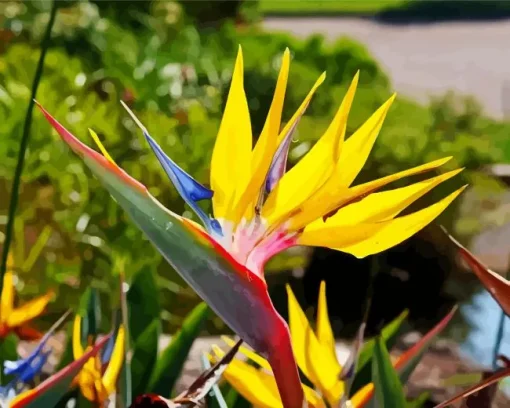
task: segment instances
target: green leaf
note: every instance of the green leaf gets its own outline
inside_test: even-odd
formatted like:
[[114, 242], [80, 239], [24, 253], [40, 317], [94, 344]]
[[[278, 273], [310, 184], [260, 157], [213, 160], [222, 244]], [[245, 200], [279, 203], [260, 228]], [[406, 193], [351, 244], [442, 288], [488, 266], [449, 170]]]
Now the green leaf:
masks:
[[377, 401], [380, 408], [406, 408], [406, 400], [402, 385], [397, 373], [394, 368], [388, 351], [386, 347], [383, 337], [377, 337], [375, 344], [372, 362], [372, 369], [373, 379]]
[[80, 301], [79, 312], [80, 316], [82, 316], [82, 327], [81, 331], [82, 339], [82, 343], [87, 344], [90, 335], [94, 340], [99, 332], [101, 321], [101, 307], [99, 295], [97, 289], [89, 287], [82, 296]]
[[224, 393], [227, 406], [231, 408], [251, 408], [252, 405], [233, 388], [230, 384], [226, 383], [223, 392]]
[[169, 345], [158, 359], [152, 375], [150, 379], [148, 388], [149, 392], [154, 393], [169, 398], [183, 367], [193, 343], [198, 336], [205, 322], [209, 316], [210, 310], [206, 304], [202, 302], [193, 309], [191, 313], [187, 316], [180, 330], [174, 337]]
[[155, 318], [159, 318], [161, 312], [161, 308], [159, 300], [159, 291], [155, 280], [154, 273], [149, 266], [145, 266], [141, 271], [136, 274], [127, 294], [127, 300], [129, 315], [129, 325], [130, 337], [133, 342], [136, 342], [138, 338], [152, 323]]
[[87, 399], [80, 393], [79, 392], [76, 402], [76, 408], [96, 408], [97, 404], [95, 404]]
[[[55, 406], [55, 408], [68, 408], [69, 401], [72, 400], [78, 401], [78, 399], [81, 395], [79, 388], [75, 387], [75, 388], [68, 391], [59, 401]], [[77, 408], [82, 408], [77, 402], [76, 407]]]
[[144, 393], [147, 388], [151, 374], [154, 370], [154, 367], [158, 358], [158, 344], [161, 331], [161, 325], [160, 320], [156, 318], [147, 327], [143, 333], [139, 336], [134, 345], [133, 350], [133, 356], [131, 360], [131, 372], [133, 395], [140, 395]]
[[103, 338], [92, 348], [80, 358], [47, 379], [32, 390], [22, 394], [11, 403], [10, 408], [30, 408], [53, 407], [66, 395], [73, 380], [88, 360], [98, 354], [108, 341], [111, 335], [108, 335]]
[[5, 360], [16, 360], [19, 358], [17, 352], [18, 339], [16, 335], [11, 333], [1, 340], [0, 338], [0, 356]]
[[[359, 390], [364, 386], [372, 381], [372, 367], [371, 362], [376, 341], [375, 339], [369, 339], [363, 346], [360, 352], [356, 370], [356, 372], [350, 392], [350, 396], [354, 395]], [[396, 318], [384, 327], [380, 333], [386, 344], [386, 348], [390, 349], [394, 346], [401, 331], [401, 327], [408, 315], [408, 311], [405, 310]]]
[[[212, 386], [212, 387], [206, 398], [206, 406], [209, 408], [228, 408], [225, 400], [217, 384]], [[202, 353], [201, 360], [202, 366], [205, 371], [211, 368], [210, 360]]]
[[[0, 338], [0, 368], [3, 368], [3, 364], [5, 360], [11, 360], [16, 361], [19, 357], [17, 351], [18, 339], [16, 335], [11, 333], [1, 340]], [[8, 383], [12, 378], [11, 376], [7, 376], [3, 375], [3, 369], [2, 369], [0, 373], [0, 385], [4, 385]]]
[[407, 402], [407, 408], [421, 408], [426, 404], [430, 397], [430, 392], [423, 392], [416, 399]]

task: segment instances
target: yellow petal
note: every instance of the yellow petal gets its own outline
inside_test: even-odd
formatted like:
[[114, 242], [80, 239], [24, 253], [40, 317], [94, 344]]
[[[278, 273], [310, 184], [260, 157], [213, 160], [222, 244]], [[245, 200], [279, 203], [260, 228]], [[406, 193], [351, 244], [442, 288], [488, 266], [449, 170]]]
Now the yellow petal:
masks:
[[[272, 396], [276, 390], [279, 399], [279, 395], [274, 377], [263, 371], [257, 369], [250, 365], [245, 363], [242, 360], [234, 359], [227, 368], [227, 372], [233, 365], [234, 371], [237, 369], [247, 371], [258, 377], [258, 381], [264, 385], [264, 386], [259, 389], [270, 390]], [[311, 407], [320, 408], [325, 408], [325, 403], [317, 392], [302, 383], [303, 390], [306, 398]], [[267, 372], [271, 373], [271, 369], [267, 361], [262, 358], [248, 349], [243, 347], [241, 347], [240, 351], [265, 369], [270, 370]], [[213, 344], [213, 350], [216, 356], [220, 358], [224, 356], [224, 352]], [[236, 344], [230, 338], [222, 337], [227, 344]], [[249, 397], [249, 398], [242, 394], [248, 400], [258, 407], [255, 398]], [[208, 354], [208, 358], [214, 363], [217, 359]], [[232, 385], [234, 382], [226, 376], [227, 379]], [[234, 376], [231, 369], [229, 375]], [[249, 390], [249, 381], [246, 386]], [[242, 376], [240, 372], [238, 376]], [[257, 357], [252, 358], [253, 355]]]
[[354, 180], [366, 162], [382, 126], [385, 118], [397, 94], [393, 94], [354, 134], [348, 138], [343, 147], [335, 175], [335, 181], [338, 185], [349, 186]]
[[[273, 376], [255, 368], [240, 360], [234, 359], [227, 367], [223, 375], [226, 380], [247, 400], [256, 407], [265, 408], [280, 408], [282, 405], [276, 383]], [[217, 347], [213, 347], [213, 351], [217, 357], [221, 358], [225, 354]]]
[[[326, 132], [303, 159], [283, 176], [274, 189], [269, 195], [262, 209], [262, 217], [268, 220], [270, 224], [277, 223], [281, 221], [320, 187], [332, 172], [332, 167], [335, 161], [334, 156], [337, 152], [340, 144], [338, 140], [343, 137], [345, 121], [340, 121], [341, 117], [338, 115]], [[283, 139], [291, 128], [304, 112], [317, 88], [325, 79], [324, 73], [316, 83], [298, 110], [287, 124], [279, 138]]]
[[447, 180], [460, 173], [464, 169], [457, 169], [429, 179], [412, 184], [408, 186], [377, 193], [373, 193], [359, 201], [346, 206], [340, 209], [331, 219], [337, 220], [341, 224], [350, 225], [359, 223], [383, 221], [391, 219], [395, 217], [402, 211], [435, 187]]
[[341, 368], [336, 358], [332, 358], [330, 349], [325, 347], [320, 344], [309, 324], [307, 319], [292, 291], [287, 285], [289, 317], [289, 323], [293, 348], [297, 364], [301, 370], [321, 392], [332, 406], [336, 405], [340, 399], [344, 391], [343, 383], [338, 378]]
[[409, 169], [386, 176], [379, 179], [350, 188], [345, 187], [332, 186], [334, 177], [310, 200], [307, 201], [303, 207], [301, 212], [293, 217], [291, 221], [291, 230], [298, 230], [304, 227], [313, 221], [318, 219], [323, 216], [347, 203], [352, 202], [381, 188], [390, 183], [409, 176], [427, 172], [439, 167], [449, 161], [453, 157], [448, 157], [437, 160]]
[[342, 248], [340, 250], [351, 254], [359, 258], [378, 253], [397, 245], [409, 238], [429, 224], [447, 208], [450, 204], [467, 186], [463, 186], [440, 201], [420, 211], [388, 221], [389, 225], [385, 228], [378, 231], [374, 236], [367, 240], [351, 246]]
[[317, 337], [319, 341], [323, 346], [331, 351], [333, 357], [336, 357], [335, 340], [331, 326], [328, 313], [327, 301], [326, 294], [326, 284], [323, 280], [320, 285], [319, 297], [317, 313]]
[[350, 110], [358, 82], [359, 75], [357, 72], [332, 122], [324, 134], [307, 154], [292, 168], [284, 175], [274, 190], [269, 196], [262, 212], [262, 216], [268, 220], [269, 224], [280, 223], [290, 214], [294, 212], [320, 188], [324, 185], [333, 173], [339, 157], [344, 138], [348, 114]]
[[303, 384], [302, 385], [305, 397], [308, 403], [310, 408], [326, 408], [326, 404], [325, 403], [321, 397], [316, 391], [309, 387]]
[[[234, 211], [239, 214], [237, 217], [243, 216], [250, 220], [253, 216], [256, 203], [267, 173], [268, 172], [274, 155], [278, 146], [278, 136], [280, 128], [282, 111], [287, 84], [290, 62], [290, 53], [287, 48], [283, 55], [282, 62], [273, 98], [264, 127], [259, 137], [252, 153], [251, 172], [251, 177], [246, 188], [242, 189], [241, 195]], [[234, 222], [238, 222], [237, 218]]]
[[353, 408], [360, 408], [365, 407], [373, 396], [374, 390], [374, 383], [369, 383], [360, 389], [354, 394], [350, 400], [351, 404]]
[[14, 261], [13, 257], [11, 253], [8, 254], [7, 267], [6, 272], [4, 276], [2, 292], [0, 298], [0, 324], [5, 323], [13, 308], [14, 304], [14, 288], [13, 277]]
[[125, 340], [125, 330], [123, 324], [119, 328], [114, 346], [110, 360], [103, 376], [103, 385], [106, 390], [108, 395], [110, 395], [115, 391], [116, 385], [117, 380], [124, 361]]
[[321, 246], [341, 250], [340, 248], [348, 247], [369, 240], [379, 231], [385, 228], [391, 221], [376, 223], [370, 223], [349, 225], [337, 224], [330, 218], [325, 223], [322, 219], [314, 222], [305, 228], [298, 240], [299, 245], [312, 246]]
[[43, 313], [45, 309], [48, 304], [52, 299], [54, 295], [54, 291], [51, 291], [46, 294], [42, 296], [32, 300], [13, 310], [11, 312], [7, 317], [7, 325], [10, 327], [18, 327], [32, 320]]
[[[240, 352], [257, 364], [261, 367], [269, 371], [272, 371], [271, 367], [267, 360], [266, 360], [253, 351], [244, 346], [240, 346], [239, 351]], [[236, 342], [229, 338], [225, 336], [222, 336], [222, 340], [230, 347], [233, 347], [236, 343]]]
[[394, 219], [375, 223], [364, 223], [356, 225], [340, 225], [331, 219], [325, 222], [315, 222], [305, 229], [299, 241], [301, 245], [323, 246], [349, 253], [359, 258], [378, 253], [397, 245], [415, 234], [435, 219], [462, 191], [467, 186], [464, 186], [438, 202], [426, 208], [411, 214]]
[[[304, 384], [301, 384], [309, 408], [326, 408], [326, 404], [321, 397], [316, 391], [309, 387]], [[272, 389], [276, 384], [273, 375], [262, 375], [261, 379], [268, 387]]]
[[213, 151], [211, 163], [211, 186], [214, 194], [212, 199], [215, 217], [224, 219], [228, 217], [235, 201], [236, 194], [240, 195], [240, 188], [245, 186], [251, 169], [252, 132], [249, 111], [243, 84], [243, 57], [241, 47], [239, 49], [224, 113]]
[[85, 364], [79, 374], [78, 381], [81, 393], [88, 400], [92, 402], [100, 402], [104, 393], [102, 389], [101, 378], [101, 374], [99, 370], [96, 358], [90, 358]]
[[96, 132], [89, 128], [89, 132], [92, 138], [98, 147], [105, 158], [113, 164], [117, 165], [116, 164], [115, 162], [109, 154], [96, 133]]
[[278, 145], [283, 140], [290, 130], [295, 124], [297, 120], [301, 117], [309, 104], [318, 87], [323, 83], [326, 77], [325, 71], [317, 80], [308, 94], [305, 98], [302, 103], [294, 114], [291, 118], [286, 124], [283, 129], [280, 133], [278, 137]]
[[73, 335], [72, 342], [73, 352], [73, 356], [75, 360], [79, 359], [84, 353], [84, 351], [81, 340], [81, 325], [82, 319], [81, 317], [78, 313], [75, 317], [73, 327]]

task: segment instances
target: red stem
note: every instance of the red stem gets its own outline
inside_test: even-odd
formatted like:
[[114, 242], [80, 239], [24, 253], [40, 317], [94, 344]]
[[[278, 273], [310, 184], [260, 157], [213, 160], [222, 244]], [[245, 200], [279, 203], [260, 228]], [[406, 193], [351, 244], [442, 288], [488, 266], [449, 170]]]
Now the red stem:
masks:
[[280, 330], [279, 336], [275, 336], [276, 340], [272, 345], [271, 349], [268, 354], [268, 360], [271, 366], [275, 378], [282, 402], [284, 408], [303, 408], [304, 404], [304, 396], [299, 375], [292, 348], [290, 335], [286, 322], [282, 320], [284, 330]]

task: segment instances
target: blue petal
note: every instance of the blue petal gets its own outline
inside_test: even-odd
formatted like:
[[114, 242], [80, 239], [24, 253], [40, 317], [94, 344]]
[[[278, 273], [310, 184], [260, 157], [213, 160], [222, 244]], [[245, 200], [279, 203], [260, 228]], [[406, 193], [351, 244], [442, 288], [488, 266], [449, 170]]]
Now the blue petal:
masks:
[[299, 123], [307, 108], [307, 105], [300, 115], [289, 129], [285, 135], [273, 157], [272, 161], [263, 186], [262, 190], [259, 194], [259, 198], [257, 204], [257, 208], [259, 211], [267, 195], [273, 190], [285, 173], [288, 155], [293, 135]]
[[41, 353], [37, 358], [33, 360], [31, 365], [30, 365], [19, 375], [18, 380], [26, 383], [32, 381], [35, 377], [41, 373], [43, 367], [46, 363], [51, 353], [51, 351]]
[[198, 201], [212, 198], [214, 192], [199, 183], [183, 170], [170, 158], [165, 154], [155, 140], [144, 130], [144, 135], [163, 167], [165, 171], [183, 198], [188, 201], [198, 202]]
[[271, 192], [279, 181], [283, 176], [286, 170], [286, 166], [290, 145], [292, 138], [293, 132], [296, 126], [294, 125], [284, 139], [278, 148], [273, 159], [272, 163], [266, 178], [265, 187], [265, 191], [267, 194]]
[[197, 204], [198, 200], [209, 199], [213, 196], [213, 192], [200, 184], [185, 172], [166, 155], [154, 139], [144, 129], [144, 135], [146, 139], [156, 155], [163, 168], [181, 196], [185, 201], [194, 211], [202, 221], [209, 231], [214, 230], [218, 232], [219, 223], [212, 225], [212, 221]]
[[29, 356], [23, 359], [19, 359], [15, 361], [4, 361], [4, 367], [3, 374], [8, 375], [20, 376], [32, 363], [41, 353], [49, 337], [47, 333], [43, 338], [39, 344]]
[[4, 361], [3, 368], [3, 373], [6, 375], [12, 375], [19, 376], [25, 369], [31, 365], [34, 360], [40, 355], [49, 338], [53, 335], [55, 331], [63, 322], [70, 313], [70, 309], [56, 322], [44, 336], [39, 343], [32, 353], [27, 357], [23, 359], [19, 359], [15, 361]]
[[201, 220], [209, 232], [214, 232], [222, 235], [221, 227], [217, 220], [211, 219], [196, 203], [205, 199], [211, 199], [213, 195], [213, 191], [207, 188], [198, 182], [175, 163], [171, 158], [166, 155], [158, 144], [149, 134], [147, 130], [141, 123], [131, 110], [121, 101], [122, 104], [135, 122], [140, 128], [163, 168], [173, 184], [181, 196], [185, 201], [193, 210]]
[[113, 350], [115, 342], [115, 337], [111, 336], [103, 350], [102, 356], [101, 360], [103, 365], [107, 364], [109, 361], [113, 352]]

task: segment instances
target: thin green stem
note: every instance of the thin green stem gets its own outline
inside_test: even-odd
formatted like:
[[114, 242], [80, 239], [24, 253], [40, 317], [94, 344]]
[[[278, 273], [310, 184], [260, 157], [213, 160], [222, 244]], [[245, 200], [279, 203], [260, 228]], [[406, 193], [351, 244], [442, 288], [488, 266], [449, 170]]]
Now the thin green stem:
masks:
[[14, 175], [8, 212], [8, 219], [7, 223], [0, 267], [0, 295], [3, 288], [3, 280], [6, 270], [8, 254], [13, 236], [14, 223], [19, 197], [19, 192], [21, 181], [21, 177], [24, 166], [26, 151], [28, 145], [32, 120], [32, 114], [34, 106], [34, 101], [43, 71], [45, 57], [50, 44], [52, 30], [55, 20], [58, 7], [57, 0], [53, 0], [50, 12], [50, 17], [41, 44], [41, 52], [32, 85], [31, 96], [25, 118], [17, 163]]
[[132, 393], [131, 372], [130, 363], [127, 357], [129, 353], [130, 347], [129, 313], [127, 302], [127, 294], [125, 288], [125, 283], [126, 283], [123, 266], [120, 272], [120, 300], [122, 319], [126, 335], [125, 340], [123, 372], [123, 382], [121, 385], [121, 391], [123, 407], [124, 408], [131, 406], [132, 402]]

